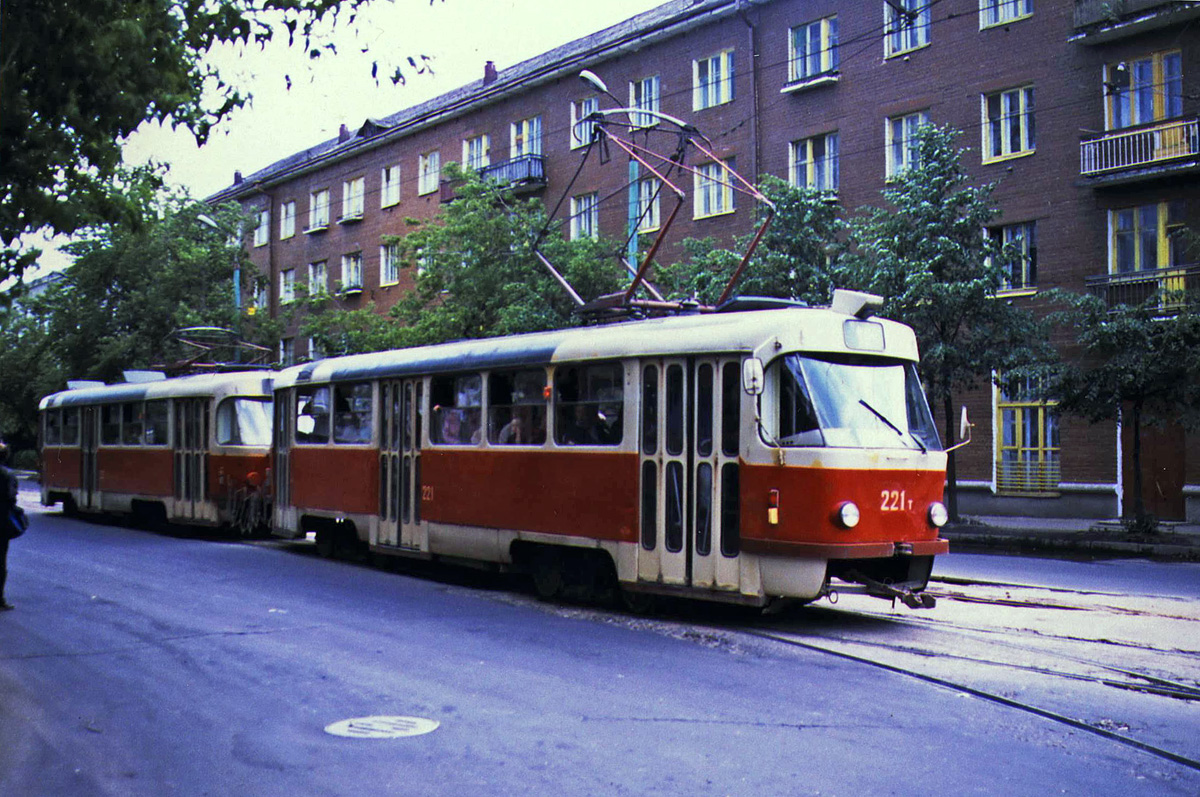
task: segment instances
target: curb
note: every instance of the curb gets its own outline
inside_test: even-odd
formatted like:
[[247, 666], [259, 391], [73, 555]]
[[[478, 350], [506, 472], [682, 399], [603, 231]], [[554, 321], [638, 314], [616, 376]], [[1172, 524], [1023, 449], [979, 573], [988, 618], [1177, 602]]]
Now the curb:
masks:
[[1093, 555], [1107, 555], [1115, 557], [1179, 559], [1200, 561], [1200, 545], [1190, 542], [1148, 542], [1121, 540], [1087, 539], [1075, 539], [1050, 535], [1033, 537], [1024, 535], [975, 533], [945, 535], [950, 543], [951, 550], [979, 548], [1025, 552], [1060, 553], [1079, 553]]

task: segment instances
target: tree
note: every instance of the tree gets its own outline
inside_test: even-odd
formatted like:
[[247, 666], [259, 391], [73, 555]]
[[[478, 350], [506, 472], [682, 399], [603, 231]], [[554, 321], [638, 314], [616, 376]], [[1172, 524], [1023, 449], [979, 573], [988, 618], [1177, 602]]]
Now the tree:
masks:
[[[202, 144], [214, 126], [249, 98], [227, 82], [202, 57], [218, 43], [266, 45], [279, 31], [317, 57], [333, 48], [320, 34], [342, 14], [352, 19], [367, 0], [13, 0], [0, 10], [0, 38], [4, 45], [0, 63], [0, 143], [0, 278], [21, 273], [39, 254], [14, 248], [21, 236], [47, 228], [66, 235], [93, 224], [137, 221], [137, 207], [129, 207], [121, 158], [121, 142], [145, 121], [158, 121], [188, 128]], [[392, 81], [404, 78], [398, 67]], [[417, 72], [424, 67], [408, 59]], [[137, 178], [155, 174], [145, 169]]]
[[[801, 300], [816, 305], [829, 303], [835, 277], [831, 266], [838, 247], [838, 237], [844, 227], [836, 201], [827, 193], [807, 188], [797, 188], [774, 176], [761, 177], [759, 189], [775, 206], [775, 215], [734, 291], [734, 295], [775, 297]], [[694, 298], [709, 305], [717, 301], [753, 239], [751, 234], [737, 238], [733, 248], [719, 248], [712, 239], [686, 239], [682, 245], [689, 256], [678, 263], [658, 266], [656, 284], [667, 294], [677, 299]], [[763, 204], [758, 211], [760, 223], [767, 208]]]
[[1051, 322], [1074, 332], [1076, 346], [1073, 357], [1050, 370], [1046, 383], [1046, 396], [1057, 401], [1059, 412], [1075, 415], [1093, 423], [1118, 419], [1131, 426], [1134, 485], [1132, 524], [1139, 530], [1153, 530], [1157, 521], [1148, 515], [1144, 504], [1141, 455], [1143, 427], [1150, 425], [1178, 424], [1186, 428], [1200, 428], [1200, 316], [1193, 305], [1185, 302], [1172, 307], [1172, 296], [1159, 294], [1138, 305], [1119, 304], [1111, 308], [1097, 296], [1055, 292], [1052, 296], [1063, 308], [1050, 316]]
[[567, 241], [547, 218], [540, 200], [517, 200], [508, 189], [480, 180], [473, 172], [451, 165], [446, 172], [457, 185], [457, 198], [445, 206], [433, 220], [411, 223], [415, 229], [403, 236], [384, 239], [400, 246], [403, 258], [420, 266], [414, 290], [394, 306], [391, 316], [402, 324], [387, 341], [404, 347], [458, 339], [487, 337], [568, 327], [579, 323], [572, 300], [536, 257], [535, 244], [585, 300], [617, 290], [626, 274], [615, 258], [616, 244], [590, 239]]
[[[996, 296], [1005, 284], [1004, 263], [1019, 255], [999, 248], [984, 232], [997, 213], [989, 203], [994, 186], [971, 187], [960, 164], [961, 152], [954, 144], [955, 131], [927, 125], [918, 132], [916, 142], [917, 164], [895, 176], [882, 193], [889, 207], [862, 209], [850, 223], [849, 250], [837, 267], [841, 287], [862, 289], [885, 297], [882, 315], [904, 322], [914, 328], [921, 351], [920, 371], [927, 391], [941, 409], [948, 443], [954, 440], [954, 396], [997, 372], [1018, 369], [1052, 356], [1047, 338], [1030, 312]], [[948, 465], [948, 506], [951, 516], [957, 518], [956, 464], [952, 452]]]

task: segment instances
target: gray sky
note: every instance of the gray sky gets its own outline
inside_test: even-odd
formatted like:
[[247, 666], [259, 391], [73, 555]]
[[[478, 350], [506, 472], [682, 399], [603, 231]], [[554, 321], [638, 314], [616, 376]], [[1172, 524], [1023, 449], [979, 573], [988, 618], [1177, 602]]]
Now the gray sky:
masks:
[[[256, 98], [252, 106], [237, 112], [213, 133], [205, 147], [197, 148], [189, 132], [146, 126], [132, 137], [125, 148], [126, 159], [133, 164], [153, 159], [173, 164], [167, 180], [202, 198], [231, 184], [235, 169], [248, 174], [285, 156], [332, 137], [343, 122], [354, 128], [367, 118], [388, 115], [481, 78], [485, 61], [492, 60], [502, 69], [652, 8], [663, 0], [435, 0], [374, 0], [360, 17], [354, 31], [345, 26], [337, 34], [339, 55], [310, 61], [299, 47], [288, 49], [282, 42], [265, 50], [225, 48], [212, 57], [224, 75], [251, 89]], [[405, 65], [408, 56], [429, 55], [434, 75], [407, 74], [407, 83], [396, 87], [382, 75], [378, 87], [369, 75], [373, 59]], [[285, 74], [292, 76], [291, 90], [286, 89]]]

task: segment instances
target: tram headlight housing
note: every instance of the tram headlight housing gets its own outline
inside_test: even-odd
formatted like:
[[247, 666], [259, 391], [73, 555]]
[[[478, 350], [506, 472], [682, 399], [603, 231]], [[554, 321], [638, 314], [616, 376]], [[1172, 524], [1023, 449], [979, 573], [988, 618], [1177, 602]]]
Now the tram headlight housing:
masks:
[[854, 502], [846, 501], [839, 506], [836, 513], [836, 521], [844, 528], [851, 529], [857, 526], [861, 517], [859, 508]]
[[948, 511], [945, 505], [940, 502], [934, 502], [929, 506], [928, 516], [930, 524], [936, 528], [942, 528], [948, 521]]

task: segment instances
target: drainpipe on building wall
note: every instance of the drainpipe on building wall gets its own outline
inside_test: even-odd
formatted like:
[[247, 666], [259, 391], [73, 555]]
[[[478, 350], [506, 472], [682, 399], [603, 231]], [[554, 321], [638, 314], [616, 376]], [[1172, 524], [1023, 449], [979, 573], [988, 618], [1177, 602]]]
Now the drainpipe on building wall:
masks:
[[737, 0], [737, 12], [747, 27], [749, 47], [751, 58], [751, 71], [752, 113], [750, 121], [752, 149], [752, 160], [753, 170], [750, 175], [751, 181], [757, 186], [761, 170], [761, 146], [758, 121], [760, 109], [759, 74], [759, 64], [760, 56], [758, 45], [756, 24], [749, 18], [746, 6], [750, 4], [745, 0]]

